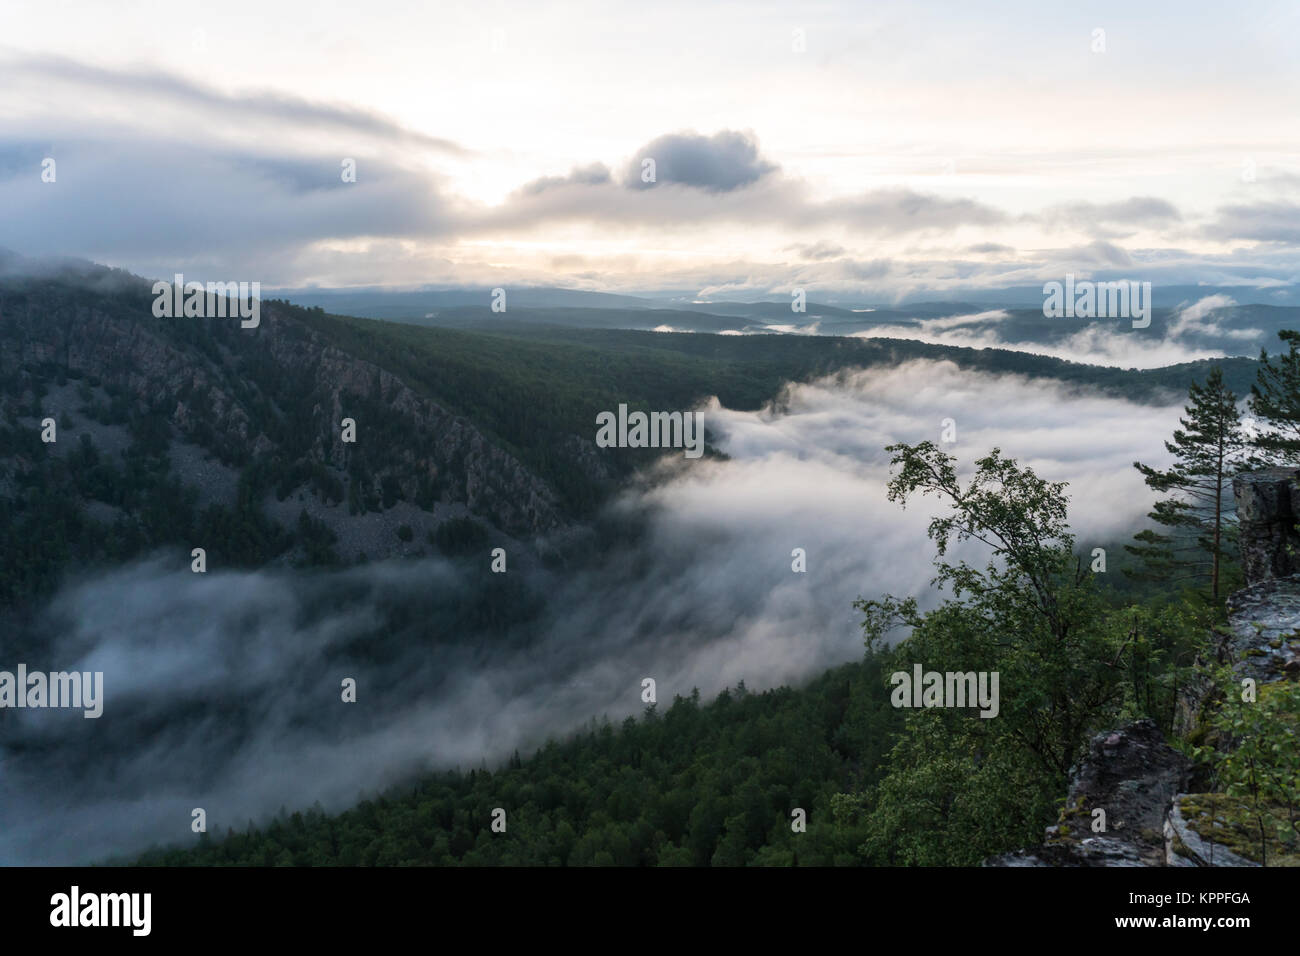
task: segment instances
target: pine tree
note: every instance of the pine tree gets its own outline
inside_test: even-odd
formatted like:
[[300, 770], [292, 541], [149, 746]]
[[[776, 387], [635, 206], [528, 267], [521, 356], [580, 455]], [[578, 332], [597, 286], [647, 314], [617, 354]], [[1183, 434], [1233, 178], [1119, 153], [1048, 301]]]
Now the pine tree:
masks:
[[1125, 546], [1128, 551], [1144, 559], [1150, 572], [1168, 577], [1183, 571], [1191, 578], [1204, 578], [1204, 558], [1187, 554], [1209, 556], [1210, 594], [1216, 603], [1220, 596], [1224, 556], [1228, 554], [1235, 518], [1229, 481], [1245, 457], [1246, 442], [1241, 432], [1236, 396], [1224, 384], [1221, 368], [1215, 367], [1202, 385], [1192, 383], [1185, 413], [1166, 448], [1176, 458], [1170, 468], [1164, 471], [1134, 461], [1134, 466], [1144, 477], [1146, 484], [1156, 492], [1169, 495], [1158, 501], [1148, 516], [1171, 531], [1165, 535], [1149, 528], [1134, 537], [1141, 544]]
[[1300, 331], [1284, 330], [1277, 334], [1288, 346], [1287, 353], [1278, 355], [1275, 360], [1270, 360], [1266, 351], [1262, 349], [1257, 382], [1251, 387], [1250, 410], [1263, 428], [1259, 433], [1252, 435], [1254, 445], [1265, 458], [1277, 464], [1294, 464], [1300, 461]]

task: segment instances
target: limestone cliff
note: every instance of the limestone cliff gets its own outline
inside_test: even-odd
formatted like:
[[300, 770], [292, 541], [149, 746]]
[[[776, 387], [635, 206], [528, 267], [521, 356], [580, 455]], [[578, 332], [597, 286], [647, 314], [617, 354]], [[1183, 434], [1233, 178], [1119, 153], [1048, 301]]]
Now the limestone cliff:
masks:
[[[1146, 719], [1097, 735], [1072, 775], [1060, 822], [1048, 829], [1042, 846], [994, 857], [985, 866], [1259, 866], [1251, 842], [1229, 825], [1234, 799], [1218, 793], [1186, 793], [1192, 778], [1190, 762], [1166, 742], [1154, 722]], [[1228, 624], [1217, 640], [1214, 655], [1241, 679], [1251, 678], [1261, 686], [1300, 675], [1300, 469], [1274, 468], [1240, 474], [1232, 481], [1240, 526], [1240, 545], [1247, 586], [1227, 598]], [[1179, 731], [1197, 737], [1209, 687], [1202, 682], [1186, 688], [1180, 707]], [[1094, 824], [1103, 810], [1104, 830]]]

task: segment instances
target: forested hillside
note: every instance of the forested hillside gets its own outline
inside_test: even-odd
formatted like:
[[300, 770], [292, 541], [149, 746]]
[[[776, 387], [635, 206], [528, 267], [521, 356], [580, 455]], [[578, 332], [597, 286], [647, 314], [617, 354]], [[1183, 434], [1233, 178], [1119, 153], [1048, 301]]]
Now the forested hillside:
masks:
[[[696, 694], [617, 725], [601, 721], [522, 760], [516, 755], [507, 766], [438, 774], [376, 797], [337, 817], [314, 811], [290, 813], [266, 827], [199, 842], [197, 849], [150, 852], [140, 862], [157, 865], [640, 865], [848, 864], [858, 862], [862, 831], [835, 825], [832, 808], [837, 791], [873, 783], [891, 731], [901, 726], [900, 715], [882, 694], [884, 658], [873, 658], [826, 673], [805, 688], [749, 693], [742, 685], [703, 705]], [[505, 834], [493, 833], [488, 824], [496, 807], [508, 808]], [[794, 807], [807, 811], [807, 834], [795, 834], [790, 827]]]
[[[1291, 747], [1300, 716], [1294, 620], [1265, 627], [1245, 617], [1294, 598], [1294, 577], [1233, 606], [1219, 588], [1238, 574], [1221, 496], [1237, 469], [1292, 455], [1300, 412], [1298, 338], [1289, 336], [1290, 351], [1263, 366], [1250, 406], [1271, 428], [1247, 441], [1235, 395], [1216, 371], [1190, 389], [1183, 427], [1168, 445], [1176, 460], [1167, 472], [1139, 465], [1149, 484], [1166, 495], [1151, 516], [1176, 534], [1137, 536], [1147, 586], [1126, 592], [1101, 587], [1075, 548], [1064, 490], [993, 449], [960, 478], [955, 460], [930, 442], [892, 445], [892, 502], [933, 496], [946, 506], [929, 525], [942, 603], [924, 611], [914, 596], [867, 595], [858, 601], [867, 656], [798, 688], [750, 694], [741, 685], [701, 707], [697, 694], [616, 726], [596, 724], [506, 766], [424, 776], [335, 817], [314, 809], [183, 849], [154, 849], [139, 862], [168, 865], [973, 865], [999, 854], [1028, 866], [1062, 853], [1076, 865], [1164, 865], [1179, 854], [1205, 860], [1208, 846], [1242, 865], [1291, 865], [1300, 855], [1300, 770]], [[1140, 737], [1169, 755], [1135, 755], [1131, 792], [1158, 785], [1157, 803], [1142, 809], [1157, 825], [1169, 814], [1175, 829], [1123, 829], [1131, 811], [1122, 797], [1096, 808], [1076, 790], [1084, 761], [1106, 760], [1106, 749]], [[1000, 677], [1001, 695], [954, 704], [899, 692], [919, 670]], [[1271, 560], [1283, 575], [1294, 569], [1293, 545], [1275, 542], [1280, 507], [1261, 497], [1249, 514], [1251, 540], [1252, 568]], [[1295, 481], [1296, 470], [1273, 468], [1248, 495], [1275, 495]], [[988, 564], [955, 560], [947, 547], [962, 540], [986, 545]], [[1019, 858], [1006, 852], [1035, 844], [1054, 818], [1047, 848]], [[1174, 588], [1168, 570], [1175, 556], [1187, 573]], [[901, 626], [907, 637], [894, 645], [888, 636]]]
[[[965, 368], [1051, 378], [1143, 401], [1169, 400], [1205, 372], [1206, 362], [1142, 372], [1094, 367], [1020, 353], [832, 337], [670, 334], [499, 323], [473, 332], [337, 317], [279, 302], [265, 303], [259, 328], [243, 329], [231, 319], [155, 319], [149, 283], [126, 273], [89, 265], [46, 277], [0, 279], [0, 598], [15, 604], [49, 593], [68, 567], [118, 562], [164, 545], [189, 548], [197, 541], [225, 565], [257, 567], [272, 561], [325, 566], [436, 548], [443, 522], [471, 520], [519, 541], [587, 520], [628, 476], [654, 459], [654, 449], [594, 449], [595, 415], [623, 403], [640, 410], [688, 409], [713, 395], [728, 409], [755, 409], [779, 397], [785, 385], [855, 368], [891, 367], [911, 359], [947, 359]], [[1253, 379], [1255, 362], [1235, 358], [1222, 363], [1228, 383], [1241, 390]], [[43, 442], [41, 421], [57, 419], [58, 441]], [[357, 422], [358, 441], [342, 441], [343, 418]]]

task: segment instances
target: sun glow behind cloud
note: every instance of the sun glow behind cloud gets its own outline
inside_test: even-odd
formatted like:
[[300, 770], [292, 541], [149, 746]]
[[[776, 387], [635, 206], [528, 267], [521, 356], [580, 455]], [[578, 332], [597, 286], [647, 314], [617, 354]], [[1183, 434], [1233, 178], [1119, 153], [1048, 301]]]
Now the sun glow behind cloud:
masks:
[[[6, 47], [0, 49], [0, 199], [9, 213], [0, 241], [23, 252], [85, 255], [149, 273], [164, 273], [174, 252], [163, 207], [148, 196], [167, 187], [224, 210], [265, 205], [278, 221], [234, 215], [244, 242], [207, 237], [203, 256], [214, 271], [260, 270], [268, 284], [409, 281], [424, 268], [467, 284], [513, 281], [643, 287], [662, 272], [696, 288], [741, 280], [761, 291], [817, 282], [884, 298], [916, 287], [1001, 285], [1088, 266], [1089, 245], [1104, 239], [1141, 265], [1159, 254], [1180, 279], [1247, 268], [1292, 278], [1297, 259], [1254, 225], [1296, 201], [1294, 135], [1276, 117], [1291, 115], [1292, 63], [1285, 39], [1297, 24], [1294, 8], [1275, 2], [1250, 3], [1230, 14], [1157, 2], [1137, 10], [1118, 2], [1049, 15], [1020, 0], [979, 11], [953, 2], [818, 5], [576, 4], [286, 4], [267, 18], [263, 4], [234, 0], [215, 15], [204, 5], [142, 2], [125, 9], [16, 2], [0, 12]], [[666, 135], [747, 136], [764, 172], [722, 193], [662, 188], [649, 198], [618, 187], [619, 174]], [[121, 205], [100, 203], [74, 224], [22, 173], [47, 153], [61, 160], [61, 189], [116, 193]], [[615, 178], [523, 197], [527, 185], [597, 166]], [[1178, 216], [1107, 218], [1107, 211], [1144, 196], [1168, 203]], [[359, 160], [356, 203], [328, 191], [343, 156]], [[813, 265], [789, 254], [791, 242], [834, 244], [844, 252]], [[286, 186], [257, 166], [297, 163], [288, 192], [272, 198], [261, 185]], [[113, 240], [135, 208], [143, 218], [137, 244]], [[1006, 249], [974, 257], [965, 250], [982, 242]], [[338, 254], [346, 248], [366, 262], [344, 266]], [[1091, 49], [1097, 28], [1105, 29], [1105, 52]], [[183, 145], [193, 158], [156, 158]], [[249, 234], [267, 236], [265, 249], [249, 248]]]

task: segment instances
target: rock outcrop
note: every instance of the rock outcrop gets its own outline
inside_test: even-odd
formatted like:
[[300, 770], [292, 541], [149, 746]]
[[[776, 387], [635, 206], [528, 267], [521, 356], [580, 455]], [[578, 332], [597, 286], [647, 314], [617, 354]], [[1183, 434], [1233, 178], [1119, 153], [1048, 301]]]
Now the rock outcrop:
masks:
[[1212, 799], [1203, 794], [1196, 797], [1184, 794], [1175, 799], [1170, 806], [1164, 829], [1166, 844], [1165, 865], [1179, 867], [1256, 867], [1261, 865], [1237, 853], [1220, 843], [1204, 837], [1197, 829], [1214, 832], [1213, 821], [1218, 815]]
[[1234, 661], [1234, 668], [1241, 677], [1253, 677], [1259, 684], [1300, 676], [1300, 530], [1300, 469], [1272, 468], [1236, 475], [1232, 485], [1237, 502], [1241, 553], [1248, 586], [1227, 597], [1229, 623], [1223, 657]]
[[1188, 760], [1168, 745], [1153, 720], [1143, 719], [1121, 729], [1096, 735], [1072, 776], [1060, 823], [1047, 829], [1045, 845], [1036, 849], [1007, 854], [985, 862], [991, 866], [1162, 866], [1166, 856], [1164, 825], [1172, 799], [1187, 785]]
[[[987, 859], [985, 866], [1171, 866], [1221, 867], [1261, 865], [1244, 854], [1253, 850], [1224, 823], [1237, 801], [1218, 793], [1184, 793], [1189, 781], [1189, 761], [1167, 744], [1154, 722], [1146, 719], [1094, 737], [1088, 752], [1074, 771], [1059, 824], [1048, 828], [1043, 846]], [[1247, 586], [1227, 598], [1228, 624], [1216, 650], [1220, 662], [1230, 662], [1239, 678], [1253, 678], [1259, 686], [1300, 675], [1300, 469], [1271, 468], [1237, 475], [1232, 482], [1239, 523], [1240, 545]], [[1182, 732], [1194, 729], [1209, 686], [1204, 680], [1185, 689], [1178, 722]], [[1105, 832], [1094, 832], [1095, 810], [1105, 811]]]
[[1233, 481], [1233, 491], [1236, 502], [1243, 569], [1248, 583], [1255, 584], [1300, 573], [1300, 532], [1296, 531], [1300, 518], [1300, 470], [1285, 468], [1270, 468], [1237, 475]]
[[1229, 621], [1225, 644], [1225, 657], [1235, 662], [1234, 669], [1241, 677], [1250, 677], [1262, 684], [1286, 678], [1295, 679], [1300, 673], [1300, 575], [1268, 580], [1250, 586], [1231, 595], [1227, 601]]

